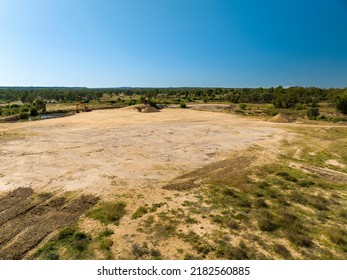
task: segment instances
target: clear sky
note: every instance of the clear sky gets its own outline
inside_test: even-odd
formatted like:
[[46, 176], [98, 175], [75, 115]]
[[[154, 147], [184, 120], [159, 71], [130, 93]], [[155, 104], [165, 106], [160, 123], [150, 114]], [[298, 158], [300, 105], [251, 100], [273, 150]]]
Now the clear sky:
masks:
[[0, 86], [76, 86], [99, 87], [135, 86], [152, 87], [251, 87], [290, 86], [347, 87], [347, 0], [159, 0], [0, 0]]

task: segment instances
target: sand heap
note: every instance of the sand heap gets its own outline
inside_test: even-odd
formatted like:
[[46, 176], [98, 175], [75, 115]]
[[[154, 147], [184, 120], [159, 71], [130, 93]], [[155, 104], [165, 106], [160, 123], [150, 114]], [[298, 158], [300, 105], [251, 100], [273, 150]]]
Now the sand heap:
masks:
[[159, 112], [159, 110], [154, 107], [150, 106], [144, 106], [146, 107], [142, 108], [140, 112], [143, 113], [148, 113]]
[[142, 104], [137, 104], [139, 105], [135, 105], [129, 106], [121, 109], [119, 110], [131, 111], [129, 110], [134, 111], [132, 110], [143, 113], [147, 113], [160, 112], [159, 110], [151, 106]]
[[278, 114], [267, 121], [279, 123], [290, 123], [295, 121], [290, 117], [285, 115], [285, 114], [280, 113]]

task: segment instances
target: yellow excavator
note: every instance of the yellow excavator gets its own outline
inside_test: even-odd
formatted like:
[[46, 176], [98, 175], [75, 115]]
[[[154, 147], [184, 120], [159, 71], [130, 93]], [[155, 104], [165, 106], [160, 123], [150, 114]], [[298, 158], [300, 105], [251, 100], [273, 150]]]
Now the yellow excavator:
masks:
[[77, 103], [76, 106], [76, 113], [85, 112], [89, 112], [93, 110], [93, 108], [92, 107], [87, 105], [83, 103]]

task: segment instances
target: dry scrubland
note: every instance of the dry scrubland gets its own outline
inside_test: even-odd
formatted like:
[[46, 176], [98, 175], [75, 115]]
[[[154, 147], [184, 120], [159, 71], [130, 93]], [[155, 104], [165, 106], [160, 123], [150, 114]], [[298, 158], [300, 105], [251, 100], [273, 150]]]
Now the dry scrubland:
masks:
[[347, 172], [347, 126], [312, 124], [281, 124], [224, 113], [177, 109], [164, 109], [160, 113], [142, 114], [129, 108], [77, 114], [70, 117], [33, 122], [0, 124], [0, 259], [36, 258], [41, 259], [273, 259], [347, 259], [347, 196], [346, 192]]

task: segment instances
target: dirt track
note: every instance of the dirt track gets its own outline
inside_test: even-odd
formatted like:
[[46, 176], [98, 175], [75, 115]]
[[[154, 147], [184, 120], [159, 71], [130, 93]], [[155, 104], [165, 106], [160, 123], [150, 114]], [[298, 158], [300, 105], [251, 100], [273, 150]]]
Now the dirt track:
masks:
[[272, 123], [251, 120], [228, 114], [174, 109], [166, 109], [159, 113], [145, 114], [126, 109], [97, 111], [79, 114], [65, 118], [18, 124], [0, 124], [0, 131], [6, 134], [21, 133], [17, 138], [1, 143], [0, 191], [7, 191], [20, 187], [30, 187], [37, 191], [70, 191], [75, 190], [105, 196], [122, 188], [135, 188], [148, 186], [163, 185], [175, 177], [210, 163], [228, 158], [228, 152], [244, 149], [253, 145], [264, 146], [269, 150], [284, 136], [284, 131]]

